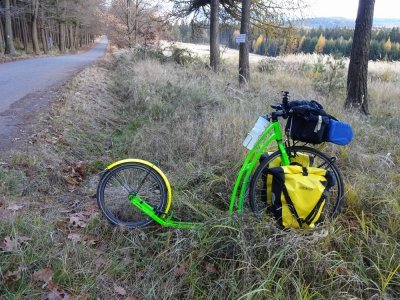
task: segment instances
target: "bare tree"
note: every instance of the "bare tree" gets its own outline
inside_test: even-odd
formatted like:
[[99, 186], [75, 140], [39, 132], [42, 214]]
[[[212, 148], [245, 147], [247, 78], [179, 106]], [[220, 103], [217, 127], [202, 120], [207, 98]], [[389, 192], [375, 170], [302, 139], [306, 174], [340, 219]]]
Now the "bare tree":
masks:
[[367, 87], [368, 65], [369, 52], [373, 19], [375, 0], [359, 0], [359, 4], [353, 41], [348, 72], [347, 83], [347, 97], [345, 103], [345, 107], [349, 109], [356, 108], [366, 115], [369, 114], [368, 103], [368, 91]]
[[158, 30], [162, 30], [162, 27], [158, 25], [163, 22], [156, 14], [158, 7], [150, 1], [140, 0], [112, 0], [110, 9], [107, 17], [108, 29], [108, 35], [113, 42], [119, 46], [132, 48], [134, 46], [138, 43], [143, 43], [147, 44], [153, 42], [159, 34]]

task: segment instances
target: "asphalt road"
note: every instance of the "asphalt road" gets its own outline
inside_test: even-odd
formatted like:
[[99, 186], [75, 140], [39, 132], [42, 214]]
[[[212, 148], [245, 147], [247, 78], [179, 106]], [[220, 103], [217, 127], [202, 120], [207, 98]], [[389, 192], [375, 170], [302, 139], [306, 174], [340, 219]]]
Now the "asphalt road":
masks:
[[61, 81], [65, 80], [79, 69], [93, 62], [100, 57], [104, 55], [106, 47], [108, 42], [106, 37], [103, 37], [99, 43], [94, 48], [82, 54], [58, 56], [42, 58], [35, 58], [8, 63], [0, 64], [0, 113], [5, 111], [9, 108], [11, 104], [31, 93], [46, 89]]
[[42, 58], [35, 58], [8, 63], [0, 64], [0, 151], [12, 150], [14, 148], [18, 148], [17, 141], [23, 140], [23, 137], [32, 131], [31, 125], [35, 122], [34, 117], [37, 113], [46, 109], [51, 98], [55, 95], [58, 88], [68, 79], [74, 74], [93, 63], [105, 54], [108, 41], [106, 37], [102, 37], [100, 41], [90, 50], [81, 54], [57, 56]]

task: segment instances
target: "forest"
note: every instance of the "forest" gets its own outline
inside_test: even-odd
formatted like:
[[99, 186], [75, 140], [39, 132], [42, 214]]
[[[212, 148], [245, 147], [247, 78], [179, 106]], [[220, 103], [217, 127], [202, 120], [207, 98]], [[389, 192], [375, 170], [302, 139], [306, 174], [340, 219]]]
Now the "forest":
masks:
[[[352, 40], [354, 33], [354, 29], [350, 28], [324, 28], [320, 27], [311, 29], [297, 28], [292, 28], [291, 30], [278, 32], [266, 32], [254, 27], [251, 33], [249, 46], [252, 53], [274, 57], [285, 54], [306, 53], [315, 53], [332, 55], [336, 57], [349, 57], [351, 52]], [[393, 28], [374, 28], [372, 32], [369, 56], [370, 60], [375, 60], [396, 61], [400, 59], [400, 28], [395, 27]], [[199, 43], [207, 43], [209, 39], [207, 29], [197, 26], [197, 27], [190, 23], [181, 22], [171, 25], [171, 38], [176, 41]], [[220, 43], [236, 50], [240, 46], [235, 42], [235, 38], [239, 33], [239, 25], [233, 24], [220, 24]]]
[[102, 8], [104, 4], [102, 0], [75, 1], [71, 0], [2, 0], [0, 7], [0, 54], [7, 54], [14, 56], [20, 51], [27, 53], [35, 53], [44, 52], [46, 55], [49, 51], [58, 50], [62, 53], [70, 52], [74, 52], [79, 48], [84, 47], [90, 44], [94, 41], [95, 36], [100, 34], [102, 29], [99, 25], [98, 21], [102, 14]]

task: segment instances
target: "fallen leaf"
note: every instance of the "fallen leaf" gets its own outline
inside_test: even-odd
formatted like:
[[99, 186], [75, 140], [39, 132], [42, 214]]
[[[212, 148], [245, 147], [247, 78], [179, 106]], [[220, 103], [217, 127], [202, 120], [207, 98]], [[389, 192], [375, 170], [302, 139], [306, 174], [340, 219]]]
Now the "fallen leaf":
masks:
[[33, 239], [29, 237], [24, 236], [20, 236], [19, 235], [18, 240], [22, 242], [32, 241]]
[[74, 244], [81, 241], [82, 239], [80, 234], [76, 233], [71, 233], [67, 235], [68, 239], [70, 239]]
[[10, 252], [16, 250], [18, 246], [18, 242], [15, 240], [10, 240], [12, 239], [8, 236], [6, 237], [5, 237], [3, 241], [0, 241], [0, 248], [4, 250], [4, 251], [8, 251]]
[[86, 300], [90, 299], [90, 296], [87, 294], [83, 294], [81, 295], [75, 296], [71, 299], [76, 300]]
[[4, 205], [4, 201], [2, 200], [0, 200], [0, 207], [1, 209]]
[[46, 300], [66, 300], [70, 299], [69, 293], [68, 295], [65, 291], [64, 291], [60, 289], [52, 289], [47, 295], [45, 299]]
[[46, 283], [47, 283], [52, 280], [53, 272], [50, 268], [44, 268], [46, 269], [42, 269], [33, 273], [33, 280], [36, 281], [43, 281]]
[[210, 263], [206, 263], [205, 267], [207, 271], [207, 272], [215, 274], [219, 273], [215, 265]]
[[65, 229], [67, 226], [68, 222], [65, 220], [61, 220], [57, 221], [55, 225], [57, 227], [55, 228], [61, 229]]
[[25, 206], [22, 204], [11, 204], [6, 208], [9, 210], [10, 210], [16, 211], [21, 209]]
[[65, 182], [70, 185], [74, 186], [79, 185], [79, 183], [76, 179], [69, 176], [64, 176], [62, 177]]
[[4, 282], [7, 283], [18, 280], [21, 278], [21, 275], [19, 270], [17, 270], [13, 272], [10, 271], [8, 272], [7, 273], [4, 277]]
[[186, 262], [182, 262], [174, 271], [174, 276], [176, 277], [180, 277], [186, 274], [187, 264]]
[[91, 216], [99, 213], [99, 209], [97, 204], [98, 203], [94, 202], [90, 204], [83, 212], [84, 215], [87, 216]]
[[28, 268], [24, 265], [20, 265], [17, 270], [13, 272], [9, 271], [4, 277], [4, 281], [7, 283], [18, 280], [21, 278], [21, 272], [25, 272], [27, 269]]
[[77, 173], [82, 177], [84, 177], [85, 173], [83, 166], [82, 168], [82, 164], [80, 161], [75, 167], [74, 169], [76, 173]]
[[70, 220], [69, 221], [71, 224], [77, 227], [85, 228], [87, 224], [87, 218], [81, 213], [74, 213], [76, 214], [71, 214], [69, 217]]
[[114, 283], [114, 291], [118, 294], [122, 296], [125, 296], [126, 294], [126, 292], [124, 288], [119, 286], [118, 285]]
[[106, 258], [99, 257], [94, 260], [95, 268], [96, 272], [97, 271], [101, 268], [100, 267], [104, 266], [108, 264], [108, 260], [104, 259]]
[[62, 166], [62, 170], [64, 173], [68, 173], [71, 169], [72, 167], [69, 166], [65, 164]]
[[100, 241], [97, 238], [91, 235], [85, 235], [83, 239], [87, 244], [92, 246], [97, 244]]

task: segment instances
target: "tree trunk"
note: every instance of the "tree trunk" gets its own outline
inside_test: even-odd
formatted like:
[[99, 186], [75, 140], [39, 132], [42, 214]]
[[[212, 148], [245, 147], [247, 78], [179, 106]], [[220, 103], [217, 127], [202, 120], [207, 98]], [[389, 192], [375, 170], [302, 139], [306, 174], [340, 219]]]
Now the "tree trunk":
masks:
[[3, 25], [3, 20], [1, 16], [0, 17], [0, 54], [2, 54], [4, 52], [5, 46], [4, 32]]
[[49, 46], [48, 44], [46, 31], [45, 26], [44, 10], [43, 3], [40, 7], [40, 18], [41, 20], [40, 25], [41, 41], [42, 39], [43, 49], [44, 53], [47, 54], [49, 50]]
[[210, 64], [212, 68], [215, 72], [218, 71], [219, 63], [219, 55], [220, 57], [219, 48], [219, 0], [211, 0], [210, 26]]
[[69, 25], [68, 28], [69, 26], [68, 34], [69, 32], [69, 42], [70, 48], [72, 52], [75, 52], [76, 48], [75, 49], [74, 36], [74, 32], [73, 25]]
[[79, 25], [77, 24], [75, 25], [74, 36], [74, 40], [75, 48], [78, 48], [76, 49], [80, 48], [78, 39], [79, 37]]
[[59, 22], [59, 49], [61, 53], [66, 53], [65, 33], [65, 24], [63, 22]]
[[242, 0], [242, 7], [241, 24], [240, 33], [246, 35], [245, 43], [240, 43], [239, 52], [239, 81], [240, 87], [248, 83], [250, 78], [249, 61], [248, 42], [248, 38], [250, 19], [250, 12], [251, 0]]
[[132, 18], [131, 1], [133, 0], [125, 0], [127, 1], [126, 6], [127, 9], [126, 14], [126, 21], [128, 40], [128, 47], [131, 48], [132, 48]]
[[12, 25], [11, 18], [10, 4], [10, 0], [4, 0], [5, 16], [5, 39], [6, 43], [5, 48], [5, 54], [16, 55], [16, 51], [14, 46], [13, 37]]
[[39, 9], [39, 0], [32, 0], [32, 15], [31, 19], [32, 25], [31, 29], [32, 31], [32, 38], [33, 50], [35, 54], [38, 54], [39, 52], [39, 46], [38, 35], [37, 24]]
[[367, 79], [368, 73], [368, 65], [369, 51], [373, 18], [375, 0], [359, 0], [359, 4], [351, 53], [347, 81], [347, 97], [345, 103], [345, 108], [349, 109], [356, 108], [366, 115], [369, 114], [368, 105]]
[[27, 52], [29, 51], [29, 40], [28, 31], [29, 33], [28, 25], [25, 19], [23, 18], [19, 18], [20, 22], [19, 21], [21, 30], [23, 44], [24, 46], [24, 51]]

